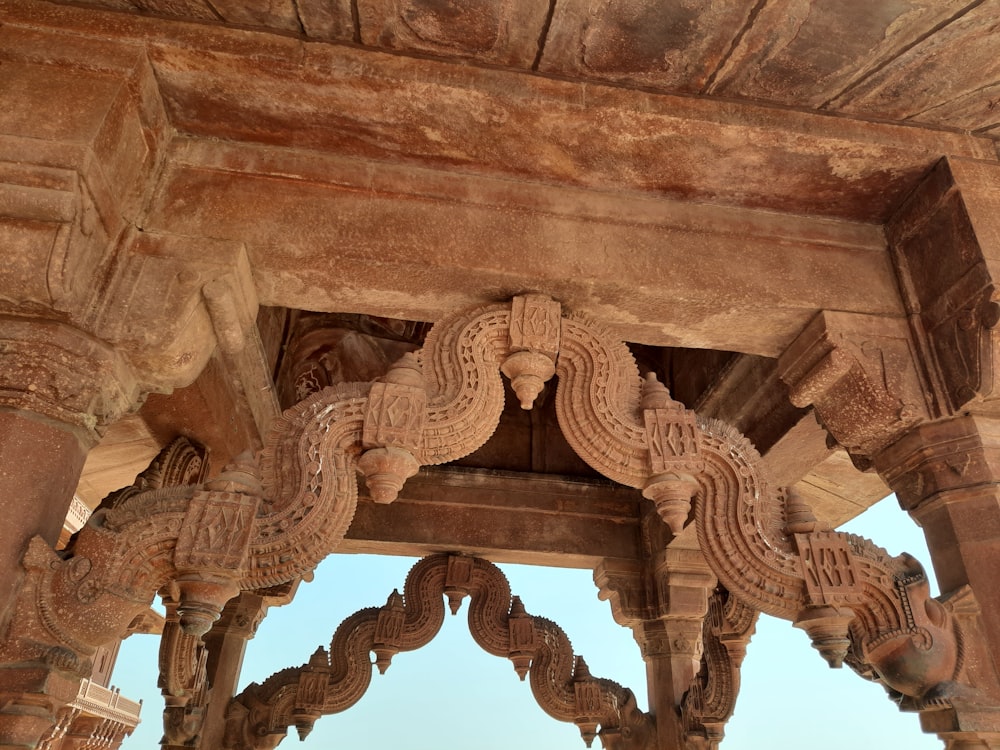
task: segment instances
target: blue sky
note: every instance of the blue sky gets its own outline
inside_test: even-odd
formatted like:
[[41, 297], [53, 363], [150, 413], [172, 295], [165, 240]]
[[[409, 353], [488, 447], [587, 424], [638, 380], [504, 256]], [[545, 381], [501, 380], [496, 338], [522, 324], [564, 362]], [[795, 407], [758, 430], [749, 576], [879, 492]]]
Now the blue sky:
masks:
[[[397, 655], [385, 675], [374, 674], [370, 689], [356, 706], [344, 713], [321, 718], [306, 743], [299, 743], [293, 730], [281, 746], [315, 750], [337, 747], [405, 748], [411, 750], [542, 748], [549, 750], [580, 750], [584, 745], [575, 726], [550, 719], [535, 703], [528, 684], [519, 681], [509, 661], [485, 654], [472, 640], [466, 623], [467, 601], [456, 617], [447, 617], [439, 635], [424, 649]], [[917, 716], [900, 713], [878, 685], [866, 682], [848, 669], [832, 670], [810, 646], [806, 635], [789, 623], [762, 616], [744, 662], [740, 700], [727, 729], [723, 750], [808, 746], [812, 750], [840, 750], [862, 744], [888, 750], [941, 749], [941, 741], [920, 731]], [[319, 645], [327, 646], [339, 622], [359, 608], [382, 605], [393, 588], [400, 588], [414, 559], [334, 555], [318, 567], [314, 582], [302, 586], [293, 604], [271, 611], [248, 648], [239, 689], [284, 667], [301, 665]], [[553, 619], [567, 632], [576, 653], [584, 655], [594, 676], [611, 678], [635, 691], [643, 708], [647, 708], [644, 665], [630, 632], [613, 622], [608, 604], [598, 600], [591, 572], [502, 565], [514, 593], [521, 596], [529, 613]], [[135, 636], [124, 643], [112, 681], [130, 698], [144, 698], [143, 723], [121, 746], [126, 750], [154, 748], [161, 738], [160, 715], [163, 703], [156, 684], [157, 637]], [[931, 568], [921, 532], [890, 496], [843, 528], [868, 537], [895, 554], [907, 550]]]

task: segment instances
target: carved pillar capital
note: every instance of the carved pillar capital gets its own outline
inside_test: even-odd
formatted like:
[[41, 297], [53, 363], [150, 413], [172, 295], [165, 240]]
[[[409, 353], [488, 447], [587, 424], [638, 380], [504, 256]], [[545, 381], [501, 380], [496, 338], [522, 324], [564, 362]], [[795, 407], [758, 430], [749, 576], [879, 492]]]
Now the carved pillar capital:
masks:
[[992, 418], [973, 415], [967, 415], [916, 427], [892, 445], [883, 450], [876, 456], [875, 467], [896, 494], [901, 506], [909, 512], [917, 513], [930, 502], [945, 502], [942, 493], [989, 484], [996, 481], [1000, 470], [1000, 422]]
[[52, 320], [3, 316], [0, 320], [0, 350], [4, 365], [0, 369], [0, 407], [38, 414], [74, 429], [86, 440], [97, 442], [101, 428], [126, 413], [139, 399], [139, 387], [132, 370], [117, 350], [70, 325]]
[[932, 417], [932, 407], [925, 397], [924, 381], [918, 365], [918, 351], [911, 337], [906, 321], [841, 312], [821, 311], [807, 326], [779, 359], [779, 378], [788, 385], [790, 401], [798, 407], [813, 406], [830, 434], [855, 457], [868, 457], [920, 422]]

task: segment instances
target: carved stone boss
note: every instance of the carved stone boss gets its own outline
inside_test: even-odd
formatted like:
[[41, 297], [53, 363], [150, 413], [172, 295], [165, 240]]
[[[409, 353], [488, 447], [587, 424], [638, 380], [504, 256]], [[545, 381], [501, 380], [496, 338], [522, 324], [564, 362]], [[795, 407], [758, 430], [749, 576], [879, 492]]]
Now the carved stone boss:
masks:
[[[894, 558], [868, 541], [817, 527], [811, 519], [787, 511], [783, 492], [771, 486], [757, 451], [738, 432], [721, 422], [697, 419], [653, 379], [643, 381], [626, 346], [602, 327], [577, 316], [560, 317], [558, 303], [540, 295], [526, 295], [509, 304], [496, 304], [454, 314], [434, 325], [421, 351], [401, 359], [380, 382], [344, 384], [322, 390], [287, 410], [273, 425], [260, 460], [260, 478], [249, 455], [208, 484], [141, 493], [91, 519], [62, 556], [35, 538], [24, 560], [30, 572], [17, 603], [18, 613], [0, 651], [4, 663], [38, 661], [82, 675], [92, 649], [117, 635], [165, 584], [176, 586], [179, 623], [188, 634], [204, 633], [237, 591], [279, 585], [311, 571], [343, 538], [357, 506], [356, 470], [365, 475], [375, 501], [391, 502], [406, 479], [421, 466], [449, 462], [478, 449], [496, 429], [504, 401], [500, 371], [508, 376], [525, 408], [553, 373], [558, 376], [556, 415], [569, 444], [595, 470], [648, 496], [675, 533], [694, 520], [703, 553], [722, 585], [747, 605], [799, 624], [833, 665], [845, 660], [920, 705], [946, 699], [950, 682], [964, 679], [953, 616], [929, 595], [922, 571], [911, 558]], [[890, 420], [909, 419], [905, 412], [888, 411]]]

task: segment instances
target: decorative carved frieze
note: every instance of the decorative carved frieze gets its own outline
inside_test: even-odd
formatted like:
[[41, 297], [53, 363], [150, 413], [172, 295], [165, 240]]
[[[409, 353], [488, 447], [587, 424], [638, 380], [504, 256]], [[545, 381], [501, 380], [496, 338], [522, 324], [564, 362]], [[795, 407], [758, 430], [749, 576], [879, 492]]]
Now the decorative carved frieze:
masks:
[[937, 387], [944, 393], [943, 409], [954, 414], [969, 402], [996, 398], [996, 327], [1000, 319], [993, 245], [988, 206], [976, 205], [984, 194], [996, 193], [996, 178], [974, 164], [942, 159], [896, 212], [886, 229], [904, 301], [926, 343], [928, 365]]
[[377, 655], [376, 665], [383, 673], [394, 654], [425, 646], [440, 629], [445, 613], [444, 594], [453, 605], [458, 597], [470, 596], [469, 625], [474, 640], [489, 653], [510, 659], [523, 680], [527, 674], [535, 698], [544, 711], [558, 720], [575, 722], [588, 746], [598, 736], [607, 750], [651, 750], [655, 737], [652, 717], [638, 710], [633, 694], [610, 680], [593, 678], [581, 657], [575, 656], [564, 632], [553, 622], [527, 613], [517, 596], [512, 598], [505, 576], [493, 565], [480, 559], [438, 554], [419, 561], [408, 575], [403, 595], [393, 591], [384, 607], [364, 609], [347, 618], [335, 631], [329, 654], [321, 647], [303, 667], [282, 670], [260, 684], [252, 684], [230, 703], [225, 747], [231, 750], [274, 748], [293, 724], [303, 738], [320, 716], [341, 712], [358, 702], [367, 689], [372, 673], [371, 651]]

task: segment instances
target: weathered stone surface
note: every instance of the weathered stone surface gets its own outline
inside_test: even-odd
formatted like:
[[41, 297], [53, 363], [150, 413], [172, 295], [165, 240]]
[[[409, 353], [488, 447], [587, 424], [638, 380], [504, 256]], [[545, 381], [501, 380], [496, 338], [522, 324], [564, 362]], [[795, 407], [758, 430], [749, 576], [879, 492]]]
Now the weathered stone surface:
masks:
[[498, 561], [533, 564], [557, 563], [562, 567], [593, 568], [603, 557], [630, 561], [639, 555], [640, 496], [636, 492], [602, 482], [552, 478], [541, 475], [475, 470], [424, 470], [407, 482], [399, 498], [390, 505], [379, 505], [362, 499], [340, 551], [358, 553], [385, 553], [421, 556], [448, 548]]
[[[548, 4], [509, 0], [445, 4], [423, 0], [364, 0], [360, 3], [274, 0], [251, 7], [226, 0], [212, 4], [198, 0], [94, 0], [90, 4], [118, 10], [150, 11], [162, 16], [262, 28], [324, 40], [346, 40], [380, 49], [404, 50], [587, 79], [612, 80], [631, 87], [644, 86], [674, 92], [708, 93], [793, 107], [869, 113], [884, 120], [911, 117], [922, 123], [990, 132], [998, 123], [992, 104], [997, 88], [996, 49], [990, 25], [996, 9], [991, 2], [910, 0], [873, 5], [859, 0], [838, 3], [835, 8], [814, 0], [775, 0], [718, 4], [673, 3], [656, 7], [633, 1], [610, 4], [577, 0]], [[906, 82], [919, 77], [923, 84], [917, 95]]]
[[997, 124], [996, 99], [1000, 74], [1000, 45], [997, 38], [997, 3], [988, 1], [983, 3], [960, 3], [966, 7], [955, 15], [955, 20], [906, 49], [899, 56], [873, 72], [848, 92], [834, 100], [845, 112], [871, 114], [898, 120], [906, 119], [974, 131], [989, 128]]
[[[88, 650], [155, 581], [177, 587], [179, 623], [201, 632], [239, 584], [259, 588], [302, 575], [339, 539], [352, 519], [357, 464], [377, 499], [390, 500], [417, 464], [466, 459], [472, 465], [573, 472], [568, 444], [594, 469], [647, 492], [677, 534], [667, 530], [637, 494], [549, 478], [538, 492], [521, 492], [525, 477], [415, 482], [392, 507], [363, 501], [350, 544], [388, 551], [462, 549], [513, 559], [593, 565], [596, 554], [629, 571], [641, 560], [662, 573], [662, 549], [700, 524], [706, 552], [734, 595], [797, 621], [831, 663], [847, 662], [905, 694], [908, 708], [942, 710], [924, 724], [954, 743], [992, 738], [1000, 722], [969, 709], [955, 680], [1000, 703], [990, 649], [998, 653], [992, 432], [982, 420], [995, 411], [993, 274], [1000, 248], [997, 135], [995, 2], [842, 2], [835, 9], [805, 0], [647, 7], [642, 3], [439, 3], [431, 0], [97, 1], [115, 11], [9, 0], [0, 4], [0, 111], [0, 336], [5, 342], [0, 399], [29, 438], [52, 420], [78, 430], [54, 434], [62, 478], [10, 528], [9, 550], [20, 551], [32, 532], [48, 533], [82, 459], [60, 438], [103, 428], [152, 390], [144, 425], [162, 442], [180, 430], [207, 439], [220, 461], [274, 433], [265, 468], [268, 501], [258, 515], [251, 469], [201, 494], [148, 496], [56, 557], [38, 539], [23, 560], [32, 573], [3, 657], [83, 673]], [[278, 417], [272, 377], [285, 334], [283, 313], [254, 325], [260, 304], [442, 323], [423, 360], [398, 365], [376, 385], [337, 386]], [[863, 465], [872, 458], [926, 527], [949, 594], [943, 605], [928, 599], [913, 562], [823, 529], [795, 496], [786, 507], [767, 472], [828, 500], [828, 518], [854, 513], [882, 479], [860, 480], [813, 416]], [[645, 627], [675, 699], [691, 682], [702, 623], [680, 617]], [[27, 746], [38, 722], [59, 721], [58, 699], [30, 696], [53, 672], [32, 669], [4, 680], [12, 698], [0, 721]], [[453, 312], [525, 293], [553, 294], [568, 315], [558, 335], [520, 337], [505, 307]], [[668, 619], [693, 601], [689, 587], [654, 576], [647, 606]], [[659, 372], [676, 392], [638, 381], [623, 339], [645, 345], [710, 349], [705, 355], [646, 351], [642, 374]], [[133, 598], [120, 607], [88, 610], [100, 569], [110, 566]], [[682, 740], [702, 749], [717, 740], [726, 702], [696, 702], [691, 713], [707, 720]], [[582, 665], [572, 697], [585, 732], [594, 732], [598, 692]], [[301, 680], [300, 728], [322, 704], [322, 663]], [[398, 646], [400, 602], [375, 623], [385, 655]], [[148, 531], [164, 536], [151, 551], [101, 552], [105, 530], [127, 547]], [[498, 367], [512, 379], [527, 413], [504, 412]], [[739, 436], [704, 416], [734, 421], [769, 453], [762, 461]], [[533, 639], [526, 614], [511, 612], [523, 660]], [[171, 741], [187, 744], [190, 712], [178, 711]], [[18, 559], [0, 560], [0, 577], [18, 586]], [[954, 665], [951, 633], [962, 632], [965, 662]], [[33, 466], [41, 460], [19, 443], [7, 452]], [[497, 420], [509, 420], [492, 445], [485, 443]], [[17, 474], [11, 492], [36, 497]], [[569, 444], [548, 439], [565, 423]], [[960, 408], [976, 415], [947, 421]]]
[[39, 419], [35, 416], [0, 410], [0, 512], [6, 520], [1, 526], [4, 541], [0, 545], [0, 564], [7, 573], [0, 581], [0, 628], [5, 628], [12, 610], [13, 598], [23, 575], [20, 563], [28, 539], [37, 534], [54, 546], [78, 481], [86, 453], [78, 435], [69, 430]]
[[[453, 309], [540, 284], [555, 292], [567, 307], [598, 315], [630, 341], [778, 354], [819, 306], [895, 315], [894, 282], [880, 229], [867, 224], [782, 217], [763, 212], [702, 207], [668, 201], [508, 182], [420, 169], [294, 154], [267, 148], [223, 148], [201, 141], [179, 141], [145, 228], [167, 246], [179, 247], [185, 237], [209, 234], [215, 239], [248, 246], [261, 303], [322, 311], [358, 312], [412, 320], [436, 320]], [[739, 267], [726, 261], [734, 251], [742, 255]], [[700, 279], [694, 287], [684, 279]]]
[[841, 95], [850, 99], [854, 87], [919, 42], [947, 37], [950, 27], [945, 23], [971, 3], [966, 0], [924, 0], [870, 4], [864, 0], [849, 0], [832, 5], [810, 0], [770, 0], [761, 4], [737, 40], [708, 91], [712, 93], [768, 101], [796, 102], [817, 108], [832, 109], [829, 102]]
[[749, 0], [697, 6], [685, 3], [653, 4], [642, 2], [597, 3], [590, 0], [571, 0], [555, 4], [551, 25], [546, 36], [540, 71], [568, 76], [592, 77], [677, 91], [696, 93], [703, 90], [727, 56], [735, 38], [740, 34], [754, 6]]
[[545, 3], [499, 2], [472, 2], [466, 1], [443, 3], [432, 0], [360, 0], [357, 4], [358, 25], [360, 41], [371, 46], [429, 53], [446, 56], [468, 57], [477, 61], [530, 69], [536, 58], [549, 11]]

